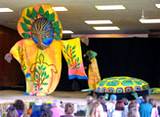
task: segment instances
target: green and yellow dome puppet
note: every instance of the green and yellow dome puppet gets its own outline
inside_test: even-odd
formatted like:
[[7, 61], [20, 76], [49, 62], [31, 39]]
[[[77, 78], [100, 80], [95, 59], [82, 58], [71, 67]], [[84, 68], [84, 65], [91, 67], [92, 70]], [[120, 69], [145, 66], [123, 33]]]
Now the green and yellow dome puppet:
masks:
[[123, 93], [121, 94], [125, 93], [138, 92], [146, 91], [148, 92], [150, 88], [149, 89], [149, 84], [145, 81], [141, 79], [125, 76], [115, 76], [113, 77], [105, 78], [98, 83], [97, 82], [96, 88], [96, 92], [109, 93], [113, 93], [118, 94]]

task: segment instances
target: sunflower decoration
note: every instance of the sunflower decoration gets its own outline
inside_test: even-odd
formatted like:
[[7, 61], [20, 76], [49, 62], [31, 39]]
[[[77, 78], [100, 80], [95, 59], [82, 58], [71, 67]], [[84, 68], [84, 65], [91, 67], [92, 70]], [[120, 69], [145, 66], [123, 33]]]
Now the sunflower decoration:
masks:
[[47, 4], [42, 4], [44, 5], [38, 5], [25, 8], [22, 12], [20, 19], [19, 18], [17, 28], [19, 33], [24, 39], [31, 38], [31, 36], [32, 24], [38, 19], [43, 18], [47, 19], [47, 21], [51, 22], [53, 30], [54, 30], [54, 39], [56, 40], [60, 40], [62, 37], [62, 27], [61, 22], [60, 22], [56, 13], [53, 9], [51, 5]]

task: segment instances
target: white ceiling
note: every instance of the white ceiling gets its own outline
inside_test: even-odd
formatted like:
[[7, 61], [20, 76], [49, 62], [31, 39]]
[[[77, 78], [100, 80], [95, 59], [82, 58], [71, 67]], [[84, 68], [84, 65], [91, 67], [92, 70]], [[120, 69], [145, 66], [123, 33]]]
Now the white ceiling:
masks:
[[[155, 3], [160, 3], [160, 1], [158, 0], [0, 0], [0, 7], [8, 7], [14, 10], [14, 12], [12, 13], [0, 13], [0, 25], [3, 25], [11, 28], [16, 29], [16, 24], [19, 17], [23, 8], [32, 5], [39, 3], [49, 3], [53, 5], [54, 6], [64, 6], [70, 11], [64, 12], [58, 12], [58, 14], [63, 26], [63, 29], [71, 30], [76, 34], [99, 34], [106, 33], [104, 34], [111, 33], [145, 33], [149, 31], [150, 30], [159, 30], [160, 28], [160, 24], [142, 24], [138, 21], [141, 17], [142, 11], [143, 8], [144, 12], [145, 18], [160, 18], [160, 9], [159, 9], [155, 7]], [[84, 23], [84, 20], [97, 20], [100, 19], [102, 20], [107, 19], [112, 20], [113, 24], [109, 24], [108, 26], [116, 26], [120, 27], [121, 31], [95, 31], [92, 27], [92, 25], [88, 25]], [[113, 11], [98, 11], [95, 9], [95, 5], [115, 5], [117, 4], [121, 4], [125, 6], [127, 10]]]

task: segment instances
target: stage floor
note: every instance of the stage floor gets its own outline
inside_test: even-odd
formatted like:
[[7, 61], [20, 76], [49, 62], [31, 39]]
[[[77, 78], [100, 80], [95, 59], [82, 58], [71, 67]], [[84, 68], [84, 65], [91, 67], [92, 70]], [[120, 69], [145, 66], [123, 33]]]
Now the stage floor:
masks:
[[21, 99], [26, 102], [36, 101], [34, 100], [39, 99], [41, 99], [43, 102], [52, 101], [56, 99], [57, 100], [62, 100], [64, 102], [71, 102], [76, 103], [85, 104], [85, 99], [87, 95], [87, 93], [79, 92], [69, 91], [71, 92], [61, 91], [57, 91], [53, 92], [50, 96], [39, 96], [41, 97], [33, 96], [27, 96], [23, 95], [24, 92], [23, 91], [9, 90], [0, 90], [0, 101], [1, 105], [3, 103], [11, 103], [15, 101], [17, 99]]

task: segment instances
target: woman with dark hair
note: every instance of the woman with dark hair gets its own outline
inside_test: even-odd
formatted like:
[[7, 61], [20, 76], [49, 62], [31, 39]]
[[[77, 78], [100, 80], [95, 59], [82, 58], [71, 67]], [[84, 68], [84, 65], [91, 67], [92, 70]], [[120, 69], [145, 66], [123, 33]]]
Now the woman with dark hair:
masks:
[[19, 99], [15, 101], [13, 105], [16, 109], [18, 113], [18, 117], [22, 117], [22, 116], [24, 113], [25, 105], [23, 101]]
[[90, 112], [90, 116], [88, 117], [106, 117], [104, 115], [104, 111], [102, 106], [99, 100], [98, 100], [94, 102]]
[[128, 107], [128, 117], [140, 117], [139, 108], [139, 103], [138, 105], [137, 101], [131, 101]]

